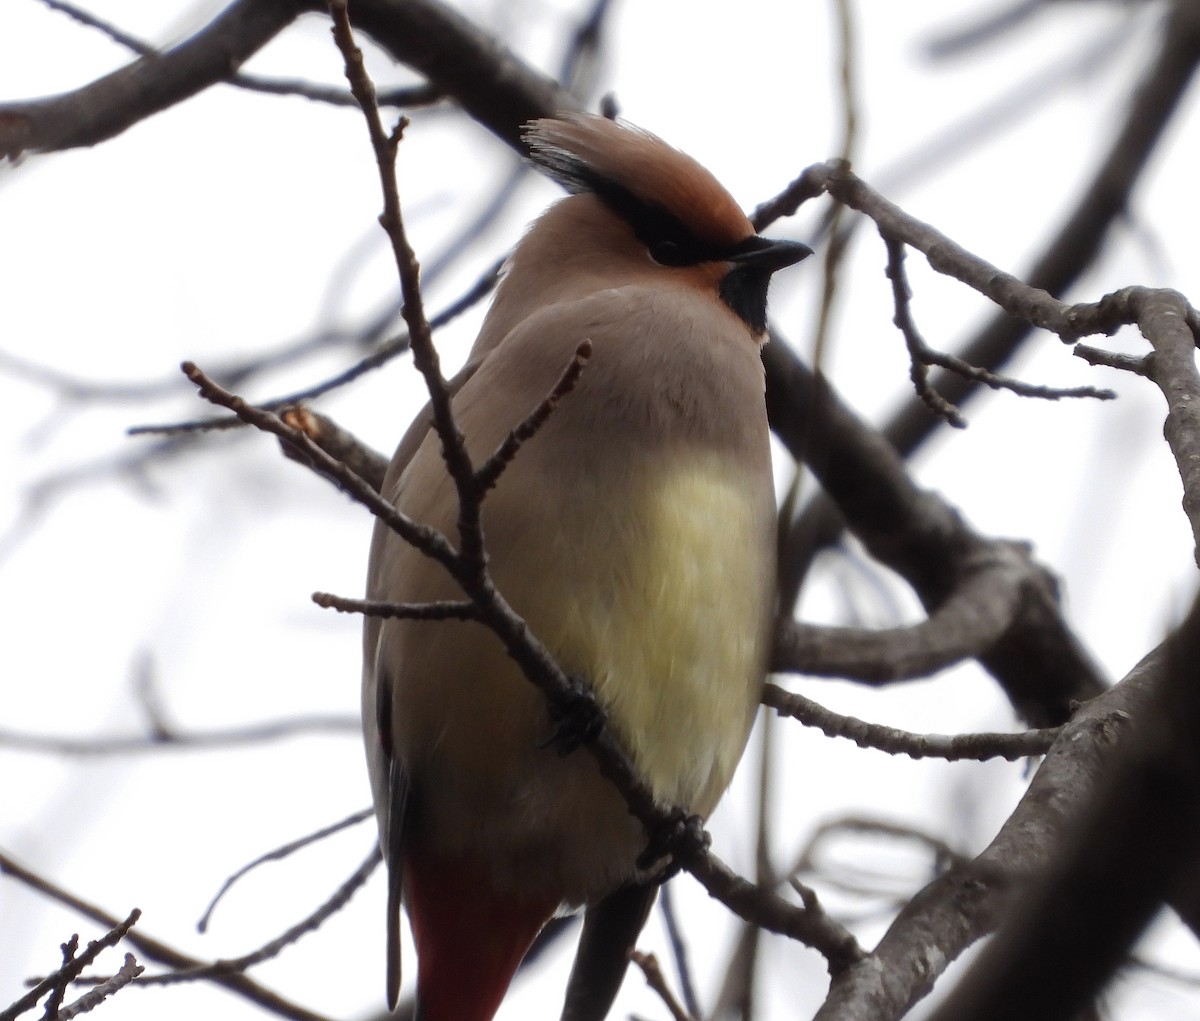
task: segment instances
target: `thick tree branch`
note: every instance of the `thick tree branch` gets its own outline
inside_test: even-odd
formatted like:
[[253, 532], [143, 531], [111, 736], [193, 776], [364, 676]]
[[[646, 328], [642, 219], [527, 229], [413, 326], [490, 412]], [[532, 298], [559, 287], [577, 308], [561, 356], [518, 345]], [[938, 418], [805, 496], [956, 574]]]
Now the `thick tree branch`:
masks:
[[1032, 560], [1027, 545], [994, 540], [977, 561], [963, 564], [961, 582], [924, 621], [913, 626], [873, 631], [862, 628], [815, 626], [788, 619], [779, 622], [771, 664], [772, 672], [793, 672], [819, 676], [842, 677], [873, 684], [885, 684], [927, 676], [967, 659], [984, 655], [1013, 627], [1027, 599], [1041, 590], [1041, 571]]
[[[465, 112], [523, 155], [527, 152], [521, 137], [521, 125], [530, 120], [580, 108], [579, 103], [554, 80], [535, 71], [492, 36], [437, 0], [355, 0], [351, 13], [352, 23], [404, 64], [416, 70], [447, 93]], [[310, 0], [312, 7], [324, 6]]]
[[[763, 353], [768, 366], [768, 409], [777, 432], [794, 456], [805, 459], [849, 527], [877, 560], [904, 576], [929, 611], [935, 613], [980, 565], [1011, 558], [1011, 547], [999, 540], [988, 540], [973, 531], [943, 499], [914, 485], [896, 449], [845, 406], [823, 377], [815, 377], [784, 343], [771, 343]], [[1062, 619], [1054, 579], [1029, 559], [1020, 604], [1010, 627], [977, 658], [1000, 682], [1017, 711], [1033, 726], [1055, 725], [1069, 718], [1072, 702], [1098, 695], [1106, 686], [1105, 678]]]
[[1094, 792], [1087, 800], [1074, 796], [1083, 818], [1068, 831], [1067, 839], [1050, 841], [1046, 875], [1014, 905], [1014, 912], [959, 986], [932, 1016], [937, 1021], [1001, 1021], [1018, 1016], [1026, 1021], [1055, 1021], [1076, 1016], [1122, 963], [1129, 948], [1162, 903], [1176, 894], [1180, 881], [1189, 881], [1200, 845], [1200, 742], [1196, 741], [1195, 722], [1200, 715], [1200, 689], [1195, 668], [1200, 661], [1200, 599], [1179, 629], [1123, 682], [1125, 705], [1119, 710], [1133, 722], [1121, 732], [1115, 754], [1088, 777]]
[[[218, 17], [186, 41], [164, 53], [143, 56], [115, 72], [68, 93], [41, 99], [0, 104], [0, 158], [30, 151], [49, 152], [98, 143], [212, 85], [227, 81], [240, 65], [301, 14], [327, 10], [321, 0], [235, 0]], [[520, 126], [527, 120], [579, 107], [579, 103], [551, 79], [532, 70], [495, 39], [446, 6], [433, 0], [355, 0], [351, 21], [384, 47], [394, 58], [426, 76], [432, 89], [446, 92], [472, 117], [522, 153]]]
[[972, 861], [940, 875], [905, 906], [871, 954], [832, 982], [829, 997], [813, 1021], [889, 1021], [903, 1017], [912, 1005], [925, 996], [948, 965], [975, 941], [993, 930], [1030, 880], [1041, 874], [1058, 853], [1064, 836], [1078, 825], [1099, 788], [1104, 763], [1127, 730], [1129, 719], [1138, 719], [1149, 703], [1151, 673], [1145, 661], [1118, 685], [1086, 704], [1060, 732], [1024, 797], [988, 847]]
[[36, 100], [0, 104], [0, 156], [13, 158], [25, 151], [47, 152], [97, 144], [223, 80], [293, 20], [300, 10], [292, 0], [236, 0], [202, 31], [161, 55], [145, 56], [112, 73], [71, 92]]

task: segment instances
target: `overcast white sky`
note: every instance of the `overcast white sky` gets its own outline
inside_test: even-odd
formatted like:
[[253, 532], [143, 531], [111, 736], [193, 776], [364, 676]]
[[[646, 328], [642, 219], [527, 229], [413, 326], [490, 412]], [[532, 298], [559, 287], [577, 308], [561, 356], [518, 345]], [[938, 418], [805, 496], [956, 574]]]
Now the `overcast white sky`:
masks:
[[[190, 418], [205, 411], [183, 381], [154, 400], [66, 402], [56, 390], [0, 366], [0, 466], [0, 728], [81, 736], [139, 732], [133, 679], [151, 670], [172, 723], [197, 730], [309, 713], [357, 713], [358, 623], [311, 606], [311, 590], [360, 594], [370, 521], [328, 486], [286, 461], [263, 436], [225, 437], [130, 477], [90, 469], [150, 446], [123, 433], [130, 424]], [[328, 328], [354, 328], [395, 292], [394, 272], [375, 223], [379, 194], [361, 119], [355, 112], [219, 87], [102, 145], [0, 167], [0, 351], [90, 382], [168, 383], [185, 357], [213, 369]], [[115, 914], [140, 905], [145, 930], [204, 958], [242, 954], [305, 915], [359, 863], [373, 839], [365, 826], [243, 881], [201, 937], [193, 924], [223, 878], [255, 855], [363, 807], [369, 799], [357, 736], [351, 730], [246, 749], [69, 760], [0, 748], [0, 846]], [[1062, 4], [990, 48], [934, 67], [920, 59], [922, 43], [966, 18], [974, 3], [855, 3], [861, 138], [855, 168], [903, 205], [1001, 267], [1020, 274], [1089, 174], [1121, 116], [1132, 79], [1153, 45], [1156, 9], [1135, 14], [1116, 4]], [[1177, 477], [1161, 437], [1162, 401], [1147, 382], [1088, 367], [1051, 336], [1041, 336], [1013, 371], [1038, 383], [1115, 386], [1119, 402], [1042, 404], [1001, 393], [970, 404], [967, 433], [941, 436], [915, 464], [921, 483], [939, 489], [984, 533], [1032, 540], [1042, 560], [1063, 575], [1071, 621], [1115, 679], [1149, 649], [1190, 599], [1196, 581]], [[598, 92], [614, 92], [625, 116], [706, 162], [748, 209], [776, 192], [804, 166], [835, 154], [840, 134], [830, 3], [740, 2], [616, 2]], [[940, 767], [888, 760], [786, 726], [777, 729], [783, 769], [775, 840], [782, 860], [820, 820], [851, 811], [944, 828], [964, 851], [983, 846], [1020, 792], [1021, 765]], [[1119, 240], [1073, 296], [1088, 300], [1130, 282], [1176, 287], [1197, 300], [1194, 181], [1198, 119], [1194, 95], [1153, 164]], [[417, 117], [401, 150], [402, 193], [417, 254], [429, 265], [486, 200], [515, 158], [482, 130], [442, 115]], [[255, 974], [299, 1001], [343, 1018], [378, 1006], [382, 997], [382, 885], [376, 877], [341, 916]], [[907, 363], [891, 318], [882, 247], [869, 229], [856, 242], [825, 369], [862, 414], [879, 422], [906, 392]], [[121, 64], [127, 58], [113, 43], [30, 0], [8, 0], [0, 40], [0, 100], [71, 88]], [[972, 670], [885, 694], [808, 681], [801, 689], [846, 712], [916, 730], [948, 732], [1013, 725], [1003, 699]], [[95, 937], [96, 927], [0, 880], [0, 1005], [17, 997], [24, 977], [49, 971], [70, 932]], [[889, 190], [900, 161], [1020, 82], [1068, 65], [1107, 38], [1113, 45], [980, 145]], [[395, 444], [419, 394], [411, 367], [402, 361], [324, 402], [320, 407], [382, 450]], [[503, 32], [526, 58], [552, 69], [579, 2], [480, 0], [458, 6]], [[844, 619], [847, 589], [866, 624], [885, 625], [918, 612], [902, 585], [875, 585], [844, 560], [830, 564], [803, 607], [811, 619]], [[453, 300], [557, 193], [532, 177], [486, 239], [427, 289], [431, 311]], [[982, 319], [985, 303], [909, 258], [918, 321], [932, 345], [948, 348]], [[340, 61], [319, 18], [295, 25], [247, 66], [261, 74], [340, 81]], [[108, 1018], [248, 1016], [253, 1008], [219, 990], [129, 990], [102, 1008]], [[821, 961], [802, 948], [772, 946], [765, 961], [772, 1017], [805, 1017], [823, 996]], [[224, 4], [92, 0], [94, 12], [157, 44], [181, 38]], [[682, 881], [702, 993], [711, 1002], [729, 935], [724, 911]], [[1153, 977], [1115, 991], [1116, 1018], [1195, 1018], [1200, 996]], [[778, 324], [802, 347], [811, 335], [819, 267], [815, 259], [781, 279], [772, 300]], [[552, 1015], [565, 979], [565, 950], [509, 996], [499, 1018]], [[743, 871], [752, 870], [751, 810], [737, 786], [713, 823], [718, 853]], [[357, 355], [336, 347], [254, 381], [248, 396], [267, 397], [326, 377]], [[665, 1014], [633, 974], [613, 1016]], [[441, 337], [447, 362], [461, 358], [482, 313], [477, 310]], [[1164, 929], [1161, 949], [1173, 963], [1200, 971], [1192, 943]], [[920, 880], [913, 862], [874, 858], [905, 890]], [[811, 238], [812, 211], [772, 232]], [[662, 950], [657, 921], [645, 944]], [[381, 79], [403, 77], [377, 59]], [[1136, 336], [1111, 342], [1138, 351]]]

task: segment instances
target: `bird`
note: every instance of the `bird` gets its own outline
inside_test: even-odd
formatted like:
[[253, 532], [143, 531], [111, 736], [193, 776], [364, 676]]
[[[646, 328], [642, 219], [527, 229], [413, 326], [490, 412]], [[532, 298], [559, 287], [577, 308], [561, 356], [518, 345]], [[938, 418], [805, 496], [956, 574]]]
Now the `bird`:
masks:
[[[477, 465], [549, 394], [583, 342], [592, 350], [574, 388], [516, 453], [481, 506], [483, 540], [494, 585], [570, 677], [587, 686], [611, 729], [660, 803], [707, 818], [726, 789], [746, 744], [765, 676], [774, 610], [776, 510], [760, 348], [766, 337], [768, 284], [773, 273], [812, 254], [801, 242], [761, 238], [726, 189], [699, 163], [647, 131], [596, 115], [570, 114], [528, 122], [523, 133], [532, 161], [569, 191], [534, 222], [513, 249], [466, 365], [449, 383], [455, 421]], [[490, 1021], [530, 945], [550, 918], [582, 908], [584, 920], [561, 1021], [602, 1021], [611, 1007], [657, 893], [659, 866], [640, 865], [648, 836], [586, 749], [563, 754], [544, 695], [525, 679], [496, 636], [477, 621], [367, 618], [363, 622], [363, 721], [368, 768], [388, 878], [387, 1003], [395, 1007], [401, 980], [401, 903], [406, 907], [415, 945], [419, 1021]], [[410, 425], [390, 463], [381, 494], [404, 514], [453, 537], [460, 508], [427, 407]], [[405, 604], [463, 598], [450, 574], [377, 520], [369, 555], [367, 598]]]

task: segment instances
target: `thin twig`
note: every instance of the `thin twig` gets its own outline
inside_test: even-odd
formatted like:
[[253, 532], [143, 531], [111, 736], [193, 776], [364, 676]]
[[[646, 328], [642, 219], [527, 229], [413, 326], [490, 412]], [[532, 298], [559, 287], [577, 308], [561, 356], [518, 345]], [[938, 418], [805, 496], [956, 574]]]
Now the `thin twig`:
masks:
[[919, 398], [935, 413], [957, 428], [965, 428], [967, 423], [957, 408], [928, 385], [928, 361], [924, 354], [930, 350], [919, 333], [911, 313], [911, 291], [904, 268], [905, 245], [884, 235], [888, 256], [886, 273], [892, 284], [894, 308], [893, 322], [902, 333], [910, 355], [910, 377]]
[[1130, 372], [1148, 379], [1154, 379], [1153, 352], [1140, 356], [1133, 356], [1110, 351], [1081, 343], [1075, 345], [1072, 353], [1092, 365], [1100, 365]]
[[[316, 399], [352, 382], [410, 350], [410, 338], [406, 331], [385, 341], [374, 351], [337, 375], [321, 382], [294, 392], [263, 401], [256, 406], [267, 410], [278, 411]], [[447, 324], [487, 297], [495, 287], [506, 256], [491, 264], [464, 293], [430, 320], [430, 327], [435, 330]], [[162, 424], [149, 424], [130, 427], [126, 433], [130, 435], [173, 435], [183, 433], [220, 430], [241, 426], [246, 424], [235, 416]]]
[[367, 808], [354, 813], [344, 819], [261, 855], [240, 868], [226, 879], [212, 899], [197, 924], [197, 930], [202, 933], [206, 932], [211, 915], [220, 901], [236, 882], [257, 867], [268, 862], [282, 860], [299, 850], [345, 829], [358, 824], [374, 815], [374, 808]]
[[933, 364], [996, 389], [1006, 389], [1020, 396], [1050, 400], [1069, 398], [1115, 399], [1116, 394], [1113, 390], [1085, 386], [1069, 388], [1056, 388], [1029, 384], [968, 363], [964, 360], [932, 349], [920, 334], [911, 313], [911, 291], [905, 267], [905, 245], [881, 231], [888, 255], [886, 274], [892, 283], [894, 310], [893, 322], [901, 331], [910, 355], [910, 375], [918, 396], [935, 413], [957, 428], [965, 428], [967, 423], [956, 406], [931, 387], [928, 381], [928, 367]]
[[81, 756], [120, 755], [168, 751], [185, 751], [256, 744], [314, 733], [359, 733], [360, 723], [356, 716], [331, 714], [296, 717], [237, 727], [198, 731], [172, 729], [166, 733], [94, 738], [42, 734], [0, 729], [0, 748], [42, 754]]
[[69, 1021], [80, 1014], [89, 1012], [110, 996], [134, 981], [144, 972], [143, 966], [139, 965], [132, 954], [126, 953], [121, 968], [111, 977], [70, 1004], [57, 1011], [52, 1020], [49, 1016], [45, 1021]]
[[674, 903], [673, 882], [663, 884], [659, 900], [659, 905], [670, 945], [684, 1003], [689, 1014], [700, 1018], [701, 1011], [693, 979], [688, 950], [677, 916]]
[[670, 1012], [674, 1021], [696, 1021], [695, 1016], [685, 1008], [671, 990], [661, 969], [655, 955], [634, 950], [630, 955], [630, 959], [640, 968], [649, 987], [658, 995]]
[[475, 472], [475, 480], [480, 494], [494, 487], [503, 472], [511, 463], [523, 445], [542, 428], [564, 398], [576, 389], [585, 366], [592, 354], [592, 342], [586, 338], [578, 346], [572, 359], [550, 392], [529, 415], [508, 434], [495, 451]]
[[374, 846], [368, 856], [349, 878], [316, 910], [280, 935], [252, 952], [236, 958], [224, 959], [159, 974], [143, 976], [139, 983], [146, 985], [168, 985], [204, 979], [212, 979], [244, 972], [253, 966], [275, 957], [283, 950], [317, 928], [342, 908], [365, 882], [382, 860], [378, 847]]
[[[278, 1016], [297, 1021], [332, 1021], [328, 1017], [292, 1002], [243, 974], [220, 974], [212, 976], [213, 981]], [[8, 875], [29, 887], [101, 924], [111, 927], [119, 925], [120, 921], [93, 904], [56, 885], [46, 878], [24, 867], [0, 850], [0, 874]], [[178, 969], [186, 969], [200, 966], [201, 962], [148, 935], [138, 927], [126, 933], [126, 940], [144, 956]]]
[[[854, 159], [858, 124], [858, 104], [856, 84], [857, 51], [851, 0], [833, 0], [836, 18], [839, 55], [839, 93], [841, 98], [842, 136], [838, 158], [849, 167]], [[839, 229], [845, 210], [843, 204], [835, 203], [831, 212], [822, 268], [822, 292], [818, 318], [811, 347], [813, 368], [819, 371], [824, 363], [831, 321], [842, 267], [850, 235]]]
[[407, 121], [402, 117], [390, 133], [385, 130], [376, 101], [373, 83], [365, 68], [362, 52], [355, 42], [346, 0], [329, 0], [333, 36], [344, 60], [346, 77], [363, 113], [376, 162], [384, 207], [379, 217], [392, 249], [404, 302], [402, 312], [409, 331], [414, 364], [423, 377], [429, 394], [432, 422], [441, 443], [442, 455], [458, 494], [460, 506], [459, 531], [460, 555], [452, 572], [457, 579], [466, 570], [481, 580], [485, 570], [479, 514], [481, 510], [474, 490], [474, 470], [464, 439], [454, 420], [449, 389], [426, 315], [419, 282], [420, 266], [407, 237], [396, 178], [396, 154]]
[[787, 691], [773, 684], [764, 686], [763, 704], [808, 726], [815, 727], [830, 737], [849, 738], [860, 747], [871, 748], [891, 754], [902, 754], [914, 759], [937, 758], [948, 761], [971, 760], [982, 761], [993, 758], [1003, 758], [1009, 761], [1045, 753], [1057, 738], [1062, 728], [1044, 728], [1015, 733], [978, 733], [958, 735], [917, 734], [864, 721], [836, 713], [797, 693]]
[[65, 997], [67, 988], [73, 979], [73, 975], [78, 975], [79, 971], [72, 967], [78, 951], [79, 937], [76, 932], [61, 947], [63, 965], [53, 977], [55, 981], [44, 1006], [43, 1021], [54, 1021]]
[[[280, 418], [287, 425], [307, 435], [312, 441], [329, 455], [347, 466], [377, 491], [382, 492], [390, 459], [368, 446], [361, 440], [328, 417], [303, 406], [289, 406], [279, 410]], [[291, 459], [299, 456], [295, 449], [285, 444], [281, 444], [282, 452]]]
[[198, 388], [200, 396], [231, 411], [245, 422], [272, 434], [298, 449], [314, 470], [332, 480], [345, 492], [366, 507], [419, 550], [453, 570], [457, 566], [458, 555], [446, 538], [436, 531], [409, 518], [384, 499], [373, 486], [323, 450], [304, 433], [289, 426], [277, 415], [255, 407], [219, 386], [191, 362], [183, 362], [182, 371]]
[[[824, 822], [814, 831], [788, 871], [788, 882], [799, 891], [801, 874], [813, 876], [823, 884], [857, 896], [882, 897], [895, 907], [904, 905], [912, 896], [912, 880], [905, 881], [903, 892], [895, 893], [896, 877], [893, 872], [872, 869], [863, 864], [863, 854], [852, 847], [846, 854], [846, 861], [836, 871], [832, 863], [824, 863], [819, 852], [828, 841], [845, 835], [903, 841], [919, 845], [929, 852], [931, 877], [940, 876], [953, 866], [965, 864], [968, 859], [943, 839], [910, 824], [856, 815], [849, 815]], [[886, 881], [891, 881], [891, 888], [883, 888]]]
[[425, 603], [397, 603], [385, 601], [349, 598], [323, 592], [317, 592], [312, 595], [313, 602], [319, 606], [345, 613], [354, 613], [381, 619], [403, 619], [432, 621], [441, 620], [478, 620], [479, 614], [474, 604], [468, 601], [445, 601]]
[[[141, 910], [134, 908], [124, 920], [111, 924], [108, 931], [97, 940], [90, 941], [82, 953], [77, 955], [78, 935], [74, 935], [62, 947], [64, 962], [61, 968], [35, 985], [28, 993], [0, 1013], [0, 1021], [11, 1021], [22, 1013], [33, 1008], [41, 997], [49, 992], [61, 1002], [62, 992], [89, 965], [106, 949], [113, 947], [126, 936], [141, 916]], [[0, 856], [0, 872], [11, 872], [4, 859]]]

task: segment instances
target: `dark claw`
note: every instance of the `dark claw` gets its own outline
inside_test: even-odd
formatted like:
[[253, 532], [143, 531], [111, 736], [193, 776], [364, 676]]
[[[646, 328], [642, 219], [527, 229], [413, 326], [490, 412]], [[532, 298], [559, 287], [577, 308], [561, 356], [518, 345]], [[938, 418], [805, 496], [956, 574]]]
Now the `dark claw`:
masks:
[[[712, 839], [705, 829], [703, 819], [697, 815], [687, 813], [676, 807], [668, 820], [652, 834], [647, 847], [637, 861], [637, 867], [646, 872], [658, 865], [662, 868], [654, 877], [655, 882], [661, 884], [679, 872], [684, 861], [707, 850]], [[670, 858], [669, 862], [662, 866], [664, 860]]]
[[598, 737], [607, 722], [607, 713], [596, 701], [590, 689], [579, 679], [572, 677], [573, 691], [563, 705], [551, 705], [549, 712], [553, 726], [550, 735], [536, 745], [540, 749], [552, 747], [562, 756], [569, 755], [580, 747], [593, 741]]

